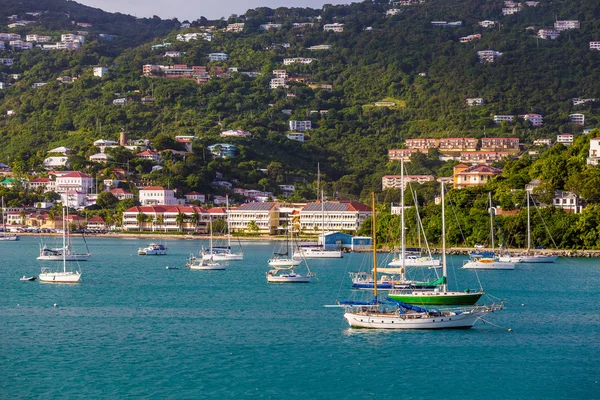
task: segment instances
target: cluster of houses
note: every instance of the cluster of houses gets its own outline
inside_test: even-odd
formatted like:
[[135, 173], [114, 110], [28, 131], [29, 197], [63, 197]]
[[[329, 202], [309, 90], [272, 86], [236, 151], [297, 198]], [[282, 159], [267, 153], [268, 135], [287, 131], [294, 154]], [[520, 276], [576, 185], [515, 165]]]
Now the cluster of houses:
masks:
[[9, 47], [14, 50], [31, 50], [34, 46], [46, 50], [78, 50], [85, 41], [85, 36], [86, 32], [81, 31], [74, 34], [72, 33], [62, 34], [59, 42], [49, 43], [53, 40], [50, 36], [31, 34], [26, 35], [24, 42], [20, 34], [12, 33], [6, 33], [0, 32], [0, 50]]
[[537, 36], [542, 39], [548, 39], [553, 40], [559, 37], [561, 33], [566, 30], [573, 29], [580, 29], [580, 22], [577, 20], [563, 20], [559, 21], [557, 20], [554, 24], [554, 28], [545, 28], [538, 30]]

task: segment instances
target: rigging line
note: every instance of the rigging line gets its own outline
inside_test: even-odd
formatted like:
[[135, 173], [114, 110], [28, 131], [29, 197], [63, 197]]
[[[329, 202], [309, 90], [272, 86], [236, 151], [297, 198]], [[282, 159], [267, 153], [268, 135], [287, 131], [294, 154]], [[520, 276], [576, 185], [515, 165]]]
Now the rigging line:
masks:
[[503, 330], [505, 330], [509, 332], [512, 332], [512, 328], [509, 328], [498, 325], [488, 321], [481, 317], [478, 317], [478, 320], [481, 320], [484, 324], [488, 324]]
[[[558, 247], [551, 234], [539, 209], [536, 205], [535, 203], [535, 199], [533, 199], [534, 204], [534, 208], [535, 207], [538, 214], [542, 220], [543, 223], [546, 230], [546, 231], [550, 237], [551, 240], [555, 247], [555, 248], [559, 248]], [[533, 196], [531, 197], [533, 198]]]

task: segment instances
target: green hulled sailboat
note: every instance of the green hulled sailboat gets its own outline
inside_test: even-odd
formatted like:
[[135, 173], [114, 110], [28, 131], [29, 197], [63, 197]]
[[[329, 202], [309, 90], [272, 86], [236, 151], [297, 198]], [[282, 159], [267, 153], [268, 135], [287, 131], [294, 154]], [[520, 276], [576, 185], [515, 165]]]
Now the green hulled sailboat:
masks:
[[[472, 305], [476, 303], [484, 293], [483, 291], [471, 292], [469, 289], [462, 292], [447, 290], [447, 268], [445, 236], [445, 211], [443, 182], [442, 185], [442, 192], [441, 196], [442, 208], [442, 276], [440, 285], [433, 290], [416, 290], [406, 289], [392, 290], [388, 296], [391, 300], [399, 301], [403, 303], [423, 305]], [[404, 212], [402, 212], [402, 248], [404, 253], [405, 244], [404, 241]], [[404, 206], [404, 185], [402, 181], [401, 188], [402, 203]], [[400, 269], [404, 272], [404, 267]]]

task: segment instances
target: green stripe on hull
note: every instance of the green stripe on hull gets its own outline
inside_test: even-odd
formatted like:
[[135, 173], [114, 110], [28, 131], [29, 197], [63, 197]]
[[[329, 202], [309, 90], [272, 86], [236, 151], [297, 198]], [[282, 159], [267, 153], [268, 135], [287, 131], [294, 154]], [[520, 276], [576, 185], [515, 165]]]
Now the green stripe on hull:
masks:
[[390, 299], [409, 304], [422, 305], [474, 305], [484, 293], [457, 293], [445, 295], [439, 292], [434, 295], [433, 291], [431, 295], [417, 294], [391, 294], [388, 296]]

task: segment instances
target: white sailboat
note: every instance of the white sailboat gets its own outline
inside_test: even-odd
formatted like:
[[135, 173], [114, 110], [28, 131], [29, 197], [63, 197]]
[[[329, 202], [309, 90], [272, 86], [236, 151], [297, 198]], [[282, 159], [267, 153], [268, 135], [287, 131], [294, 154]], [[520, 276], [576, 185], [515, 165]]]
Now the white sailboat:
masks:
[[557, 260], [557, 256], [550, 255], [534, 254], [531, 253], [531, 234], [530, 211], [530, 195], [528, 191], [526, 191], [527, 203], [527, 253], [521, 256], [521, 263], [553, 263]]
[[216, 261], [203, 259], [202, 257], [197, 257], [193, 254], [191, 254], [186, 263], [185, 267], [194, 270], [225, 270], [227, 266], [223, 264]]
[[273, 268], [266, 273], [266, 279], [268, 283], [311, 283], [316, 276], [315, 272], [311, 272], [306, 259], [298, 260], [303, 262], [307, 270], [306, 274], [300, 274], [294, 270], [300, 265], [287, 265], [273, 266]]
[[[229, 223], [228, 218], [228, 212], [227, 215], [227, 246], [213, 246], [213, 240], [212, 217], [210, 220], [210, 245], [209, 249], [202, 252], [202, 258], [206, 260], [221, 261], [242, 261], [244, 256], [240, 244], [240, 251], [236, 253], [232, 252], [231, 247], [231, 235]], [[229, 204], [227, 195], [226, 199], [227, 203], [226, 210], [228, 210]]]
[[[478, 306], [442, 309], [428, 309], [396, 301], [396, 308], [389, 307], [379, 301], [377, 291], [377, 269], [375, 201], [373, 192], [372, 199], [373, 221], [372, 225], [374, 286], [373, 290], [374, 298], [372, 302], [340, 302], [339, 305], [345, 307], [344, 318], [352, 328], [366, 328], [400, 330], [405, 329], [449, 329], [470, 328], [485, 314], [502, 309], [502, 304], [489, 306]], [[445, 233], [445, 226], [442, 227]]]
[[6, 218], [5, 214], [4, 197], [2, 197], [2, 223], [3, 231], [1, 235], [0, 236], [0, 241], [18, 241], [20, 240], [19, 236], [15, 234], [12, 235], [8, 235], [6, 231], [5, 218]]
[[[515, 267], [513, 262], [504, 262], [494, 255], [494, 256], [489, 257], [471, 256], [471, 260], [466, 260], [462, 268], [465, 269], [497, 270], [514, 270]], [[489, 193], [489, 202], [490, 224], [490, 233], [492, 254], [494, 251], [494, 228], [493, 221], [494, 209], [492, 206], [491, 193]]]
[[343, 258], [343, 253], [340, 249], [336, 250], [326, 249], [325, 242], [325, 222], [324, 199], [324, 194], [321, 190], [321, 203], [322, 225], [322, 234], [321, 232], [322, 243], [319, 245], [301, 246], [294, 252], [293, 257], [297, 259], [308, 258], [314, 259], [315, 258]]
[[[81, 278], [81, 271], [78, 267], [78, 271], [67, 270], [67, 259], [66, 252], [62, 252], [62, 270], [59, 268], [53, 271], [49, 268], [43, 267], [39, 276], [39, 281], [47, 283], [78, 283]], [[66, 229], [63, 229], [63, 249], [66, 248]], [[65, 210], [63, 206], [63, 225], [66, 224]]]
[[290, 248], [290, 229], [289, 225], [286, 229], [286, 238], [285, 243], [279, 251], [274, 253], [272, 258], [268, 260], [268, 265], [274, 267], [279, 267], [296, 266], [301, 264], [302, 260], [293, 258], [289, 256]]

